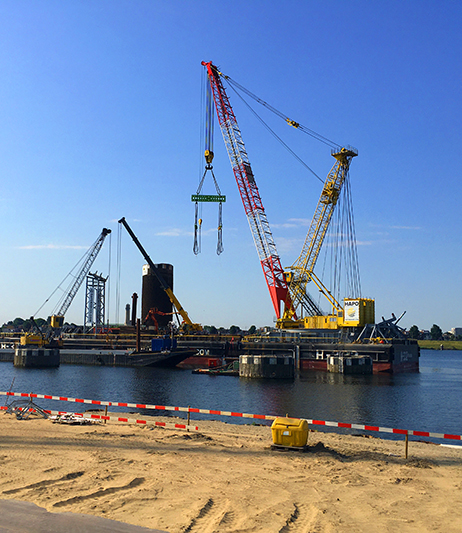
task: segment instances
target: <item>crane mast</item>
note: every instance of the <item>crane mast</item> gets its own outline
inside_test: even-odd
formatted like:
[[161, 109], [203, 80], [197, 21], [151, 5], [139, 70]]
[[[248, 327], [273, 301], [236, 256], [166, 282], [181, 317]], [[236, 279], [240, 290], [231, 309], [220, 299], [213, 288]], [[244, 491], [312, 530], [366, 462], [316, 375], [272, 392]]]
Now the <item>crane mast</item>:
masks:
[[[306, 293], [306, 286], [312, 279], [327, 298], [336, 312], [340, 309], [340, 305], [314, 274], [314, 268], [327, 232], [329, 225], [343, 185], [347, 177], [352, 158], [359, 154], [355, 149], [342, 147], [340, 150], [332, 151], [332, 155], [337, 160], [327, 177], [304, 243], [301, 253], [290, 269], [291, 271], [289, 287], [289, 291], [292, 301], [293, 307], [297, 308], [302, 303]], [[283, 319], [293, 319], [292, 310], [286, 309]]]
[[[228, 154], [251, 231], [277, 318], [281, 318], [281, 304], [292, 308], [291, 299], [285, 276], [267, 218], [238, 124], [221, 79], [221, 74], [211, 62], [201, 62], [207, 70], [208, 78], [212, 91], [219, 123]], [[291, 316], [295, 314], [292, 309]]]

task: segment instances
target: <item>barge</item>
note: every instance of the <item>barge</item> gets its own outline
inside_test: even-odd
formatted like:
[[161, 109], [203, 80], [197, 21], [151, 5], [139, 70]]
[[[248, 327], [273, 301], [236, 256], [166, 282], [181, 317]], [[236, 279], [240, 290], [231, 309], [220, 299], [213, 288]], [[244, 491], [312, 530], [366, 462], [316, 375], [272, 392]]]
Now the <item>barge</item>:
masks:
[[30, 367], [59, 366], [59, 364], [70, 364], [98, 366], [142, 367], [151, 366], [172, 368], [185, 359], [194, 356], [196, 350], [183, 347], [177, 347], [176, 340], [172, 341], [164, 338], [152, 339], [149, 343], [144, 342], [138, 351], [132, 339], [119, 339], [109, 342], [103, 340], [73, 337], [69, 339], [62, 339], [62, 347], [52, 360], [57, 364], [51, 364], [47, 361], [50, 357], [44, 358], [50, 350], [38, 349], [24, 349], [18, 350], [16, 339], [4, 339], [0, 346], [0, 362], [14, 362], [15, 366]]
[[[184, 369], [216, 368], [238, 361], [240, 355], [271, 356], [283, 356], [290, 355], [294, 358], [296, 371], [328, 371], [328, 360], [332, 357], [370, 357], [374, 373], [419, 372], [420, 349], [417, 341], [406, 338], [375, 337], [365, 338], [358, 337], [345, 339], [332, 337], [323, 337], [298, 331], [291, 332], [273, 332], [267, 335], [253, 336], [225, 335], [180, 335], [168, 345], [169, 339], [163, 338], [142, 337], [137, 344], [135, 335], [63, 336], [61, 351], [61, 363], [116, 366], [177, 366]], [[13, 362], [16, 338], [3, 338], [0, 348], [0, 361]]]
[[295, 360], [295, 368], [301, 371], [328, 371], [328, 358], [334, 356], [345, 356], [370, 357], [372, 361], [372, 370], [374, 374], [383, 373], [418, 372], [420, 351], [417, 341], [409, 339], [395, 339], [348, 342], [342, 342], [338, 340], [306, 337], [294, 335], [277, 337], [267, 336], [242, 338], [231, 343], [227, 340], [221, 340], [204, 336], [192, 336], [180, 338], [178, 342], [179, 346], [187, 347], [195, 350], [195, 354], [181, 362], [178, 366], [182, 368], [208, 368], [225, 364], [238, 359], [240, 355], [264, 355], [273, 356], [292, 355]]

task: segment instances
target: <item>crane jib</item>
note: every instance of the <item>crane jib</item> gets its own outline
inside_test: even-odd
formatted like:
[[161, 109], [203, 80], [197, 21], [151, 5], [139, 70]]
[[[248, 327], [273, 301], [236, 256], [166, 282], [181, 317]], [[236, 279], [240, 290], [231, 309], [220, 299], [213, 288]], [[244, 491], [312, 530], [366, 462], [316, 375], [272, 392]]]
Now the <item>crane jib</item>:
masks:
[[55, 316], [64, 317], [70, 306], [83, 281], [88, 273], [102, 246], [107, 235], [111, 233], [111, 229], [103, 228], [101, 234], [92, 246], [87, 253], [87, 257], [84, 264], [81, 269], [66, 297]]

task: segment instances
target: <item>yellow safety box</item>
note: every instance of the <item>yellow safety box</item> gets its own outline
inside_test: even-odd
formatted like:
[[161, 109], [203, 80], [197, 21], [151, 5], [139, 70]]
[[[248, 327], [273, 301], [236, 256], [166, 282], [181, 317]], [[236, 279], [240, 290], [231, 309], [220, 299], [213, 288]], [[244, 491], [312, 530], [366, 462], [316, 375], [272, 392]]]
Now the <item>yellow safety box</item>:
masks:
[[308, 422], [303, 419], [282, 418], [278, 418], [273, 421], [271, 426], [273, 441], [274, 445], [278, 446], [293, 447], [302, 447], [306, 446], [308, 438]]

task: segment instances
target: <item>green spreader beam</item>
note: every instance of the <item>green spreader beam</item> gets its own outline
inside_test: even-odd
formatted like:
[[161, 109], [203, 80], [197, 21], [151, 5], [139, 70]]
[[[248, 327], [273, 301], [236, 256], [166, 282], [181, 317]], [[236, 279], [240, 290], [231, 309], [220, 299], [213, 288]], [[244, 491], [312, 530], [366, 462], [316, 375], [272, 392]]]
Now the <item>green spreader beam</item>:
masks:
[[191, 201], [196, 202], [226, 202], [226, 196], [222, 195], [200, 195], [196, 194], [191, 196]]

